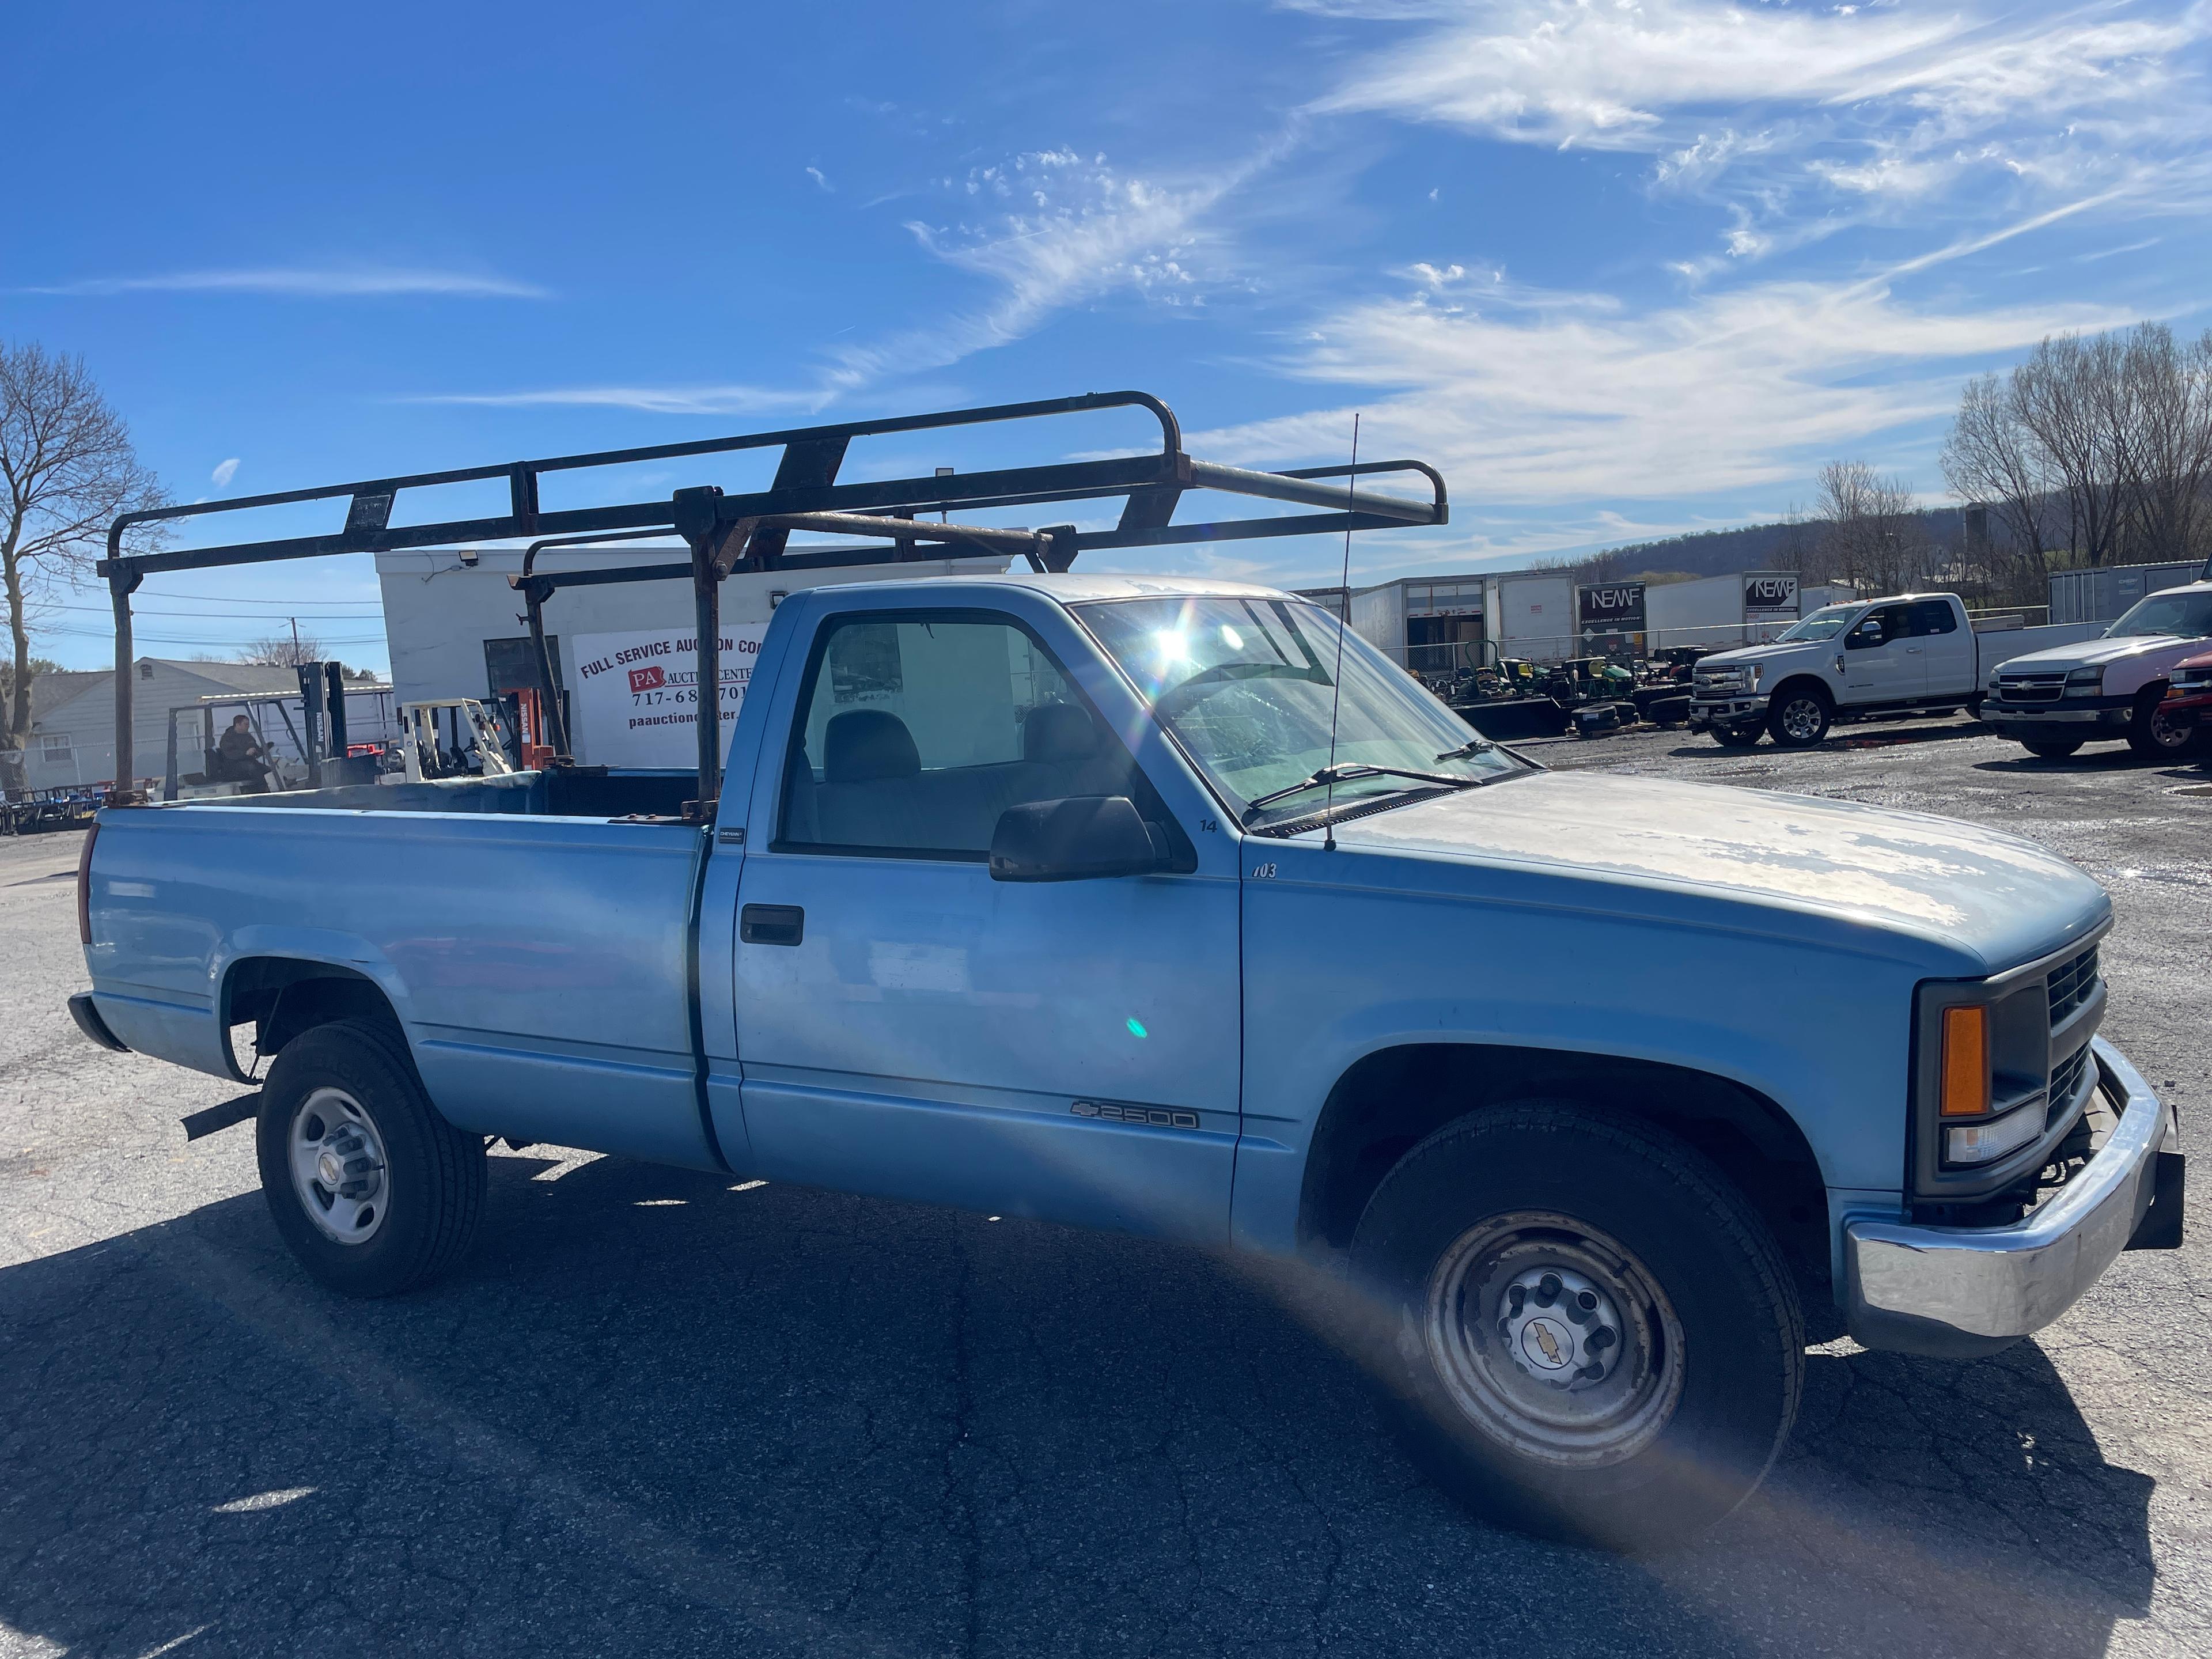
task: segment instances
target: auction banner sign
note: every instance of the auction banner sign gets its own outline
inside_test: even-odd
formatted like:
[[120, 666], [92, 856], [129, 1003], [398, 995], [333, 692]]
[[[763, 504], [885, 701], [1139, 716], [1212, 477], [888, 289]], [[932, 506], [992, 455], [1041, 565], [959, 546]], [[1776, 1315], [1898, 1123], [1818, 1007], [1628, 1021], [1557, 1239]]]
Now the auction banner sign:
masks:
[[1639, 581], [1579, 586], [1577, 589], [1578, 626], [1583, 634], [1644, 631], [1646, 625], [1646, 583]]
[[[573, 707], [579, 760], [589, 764], [690, 770], [697, 766], [698, 677], [696, 629], [665, 629], [580, 635], [572, 641], [577, 671]], [[720, 634], [720, 712], [726, 735], [742, 705], [767, 624], [727, 624]]]
[[1743, 576], [1743, 604], [1744, 621], [1752, 622], [1769, 620], [1782, 617], [1796, 617], [1800, 608], [1799, 580], [1796, 572], [1748, 572]]

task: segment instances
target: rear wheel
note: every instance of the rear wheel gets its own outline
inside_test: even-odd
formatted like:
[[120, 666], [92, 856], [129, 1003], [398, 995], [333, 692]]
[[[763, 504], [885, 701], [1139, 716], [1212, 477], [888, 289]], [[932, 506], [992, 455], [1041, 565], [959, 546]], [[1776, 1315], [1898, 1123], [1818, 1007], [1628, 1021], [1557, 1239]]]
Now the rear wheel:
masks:
[[412, 1288], [448, 1271], [471, 1243], [483, 1209], [487, 1173], [483, 1141], [447, 1123], [427, 1098], [402, 1038], [383, 1024], [347, 1020], [315, 1027], [283, 1045], [264, 1087], [257, 1133], [262, 1187], [278, 1232], [308, 1273], [328, 1288], [357, 1297], [379, 1297]]
[[1804, 1329], [1793, 1282], [1770, 1232], [1717, 1170], [1689, 1147], [1638, 1122], [1561, 1101], [1529, 1101], [1470, 1115], [1446, 1127], [1405, 1156], [1376, 1190], [1354, 1237], [1355, 1268], [1380, 1305], [1389, 1331], [1378, 1358], [1401, 1404], [1415, 1454], [1440, 1484], [1486, 1513], [1533, 1530], [1626, 1549], [1681, 1541], [1732, 1510], [1761, 1480], [1793, 1422], [1802, 1382]]
[[2043, 759], [2059, 760], [2069, 757], [2082, 746], [2083, 740], [2079, 738], [2039, 738], [2021, 740], [2031, 754]]
[[1778, 746], [1806, 749], [1818, 744], [1827, 733], [1832, 719], [1832, 706], [1826, 694], [1816, 686], [1802, 684], [1784, 687], [1774, 697], [1768, 714], [1768, 731]]
[[2127, 741], [2137, 755], [2152, 759], [2175, 757], [2186, 752], [2193, 738], [2193, 728], [2167, 717], [2163, 709], [2163, 688], [2153, 685], [2137, 698], [2128, 730]]

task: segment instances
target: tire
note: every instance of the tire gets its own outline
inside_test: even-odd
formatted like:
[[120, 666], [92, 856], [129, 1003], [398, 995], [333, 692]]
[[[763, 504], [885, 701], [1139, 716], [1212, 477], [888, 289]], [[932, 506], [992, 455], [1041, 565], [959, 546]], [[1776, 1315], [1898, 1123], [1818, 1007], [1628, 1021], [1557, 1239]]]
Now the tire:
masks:
[[279, 1234], [309, 1274], [328, 1289], [362, 1298], [392, 1295], [427, 1283], [451, 1269], [469, 1249], [482, 1218], [488, 1179], [483, 1139], [456, 1129], [440, 1116], [423, 1090], [403, 1039], [388, 1026], [365, 1021], [343, 1021], [314, 1027], [283, 1046], [263, 1091], [256, 1137], [263, 1190]]
[[1471, 1115], [1446, 1126], [1406, 1155], [1378, 1187], [1354, 1233], [1353, 1270], [1379, 1314], [1377, 1356], [1416, 1457], [1439, 1485], [1484, 1514], [1533, 1532], [1631, 1551], [1682, 1542], [1733, 1510], [1764, 1479], [1795, 1420], [1804, 1375], [1804, 1322], [1791, 1275], [1771, 1233], [1739, 1192], [1698, 1152], [1650, 1127], [1570, 1102], [1534, 1099]]
[[1823, 690], [1802, 684], [1782, 688], [1771, 701], [1766, 727], [1774, 742], [1781, 747], [1800, 749], [1815, 747], [1826, 735], [1833, 719], [1833, 705]]
[[1747, 749], [1755, 746], [1764, 734], [1764, 728], [1757, 724], [1746, 726], [1713, 726], [1709, 728], [1713, 738], [1723, 747], [1731, 749]]
[[2154, 760], [2180, 757], [2189, 750], [2194, 733], [2192, 728], [2165, 719], [2162, 714], [2163, 688], [2154, 685], [2138, 696], [2127, 732], [2127, 743], [2137, 756]]
[[2022, 739], [2023, 744], [2031, 754], [2039, 758], [2056, 761], [2069, 758], [2081, 747], [2084, 740], [2080, 738], [2055, 738], [2051, 739]]

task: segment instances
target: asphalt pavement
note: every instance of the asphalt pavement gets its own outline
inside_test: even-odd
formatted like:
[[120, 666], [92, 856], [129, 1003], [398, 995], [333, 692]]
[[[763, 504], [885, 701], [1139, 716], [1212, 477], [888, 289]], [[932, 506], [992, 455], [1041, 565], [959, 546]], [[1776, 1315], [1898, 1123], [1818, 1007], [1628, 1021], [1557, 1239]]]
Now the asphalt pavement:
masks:
[[[1727, 751], [1679, 732], [1540, 745], [1545, 761], [1842, 797], [1995, 823], [2061, 852], [2106, 884], [2118, 908], [2106, 1030], [2180, 1110], [2199, 1173], [2185, 1250], [2126, 1255], [2081, 1305], [2037, 1340], [1966, 1365], [1868, 1353], [1844, 1340], [1815, 1351], [1798, 1431], [1767, 1487], [1714, 1533], [1662, 1558], [1628, 1560], [1530, 1540], [1474, 1520], [1427, 1486], [1391, 1441], [1359, 1372], [1262, 1283], [1202, 1253], [1034, 1224], [547, 1152], [495, 1155], [486, 1235], [465, 1270], [426, 1293], [362, 1305], [320, 1292], [278, 1244], [258, 1194], [249, 1128], [186, 1145], [177, 1117], [232, 1096], [233, 1085], [86, 1043], [64, 1008], [85, 980], [72, 903], [77, 836], [0, 841], [0, 1656], [798, 1654], [1051, 1655], [2186, 1655], [2212, 1647], [2212, 767], [2143, 764], [2112, 748], [2051, 765], [1957, 722], [1843, 730], [1818, 752]], [[1796, 1005], [1819, 988], [1744, 986], [1741, 994]]]

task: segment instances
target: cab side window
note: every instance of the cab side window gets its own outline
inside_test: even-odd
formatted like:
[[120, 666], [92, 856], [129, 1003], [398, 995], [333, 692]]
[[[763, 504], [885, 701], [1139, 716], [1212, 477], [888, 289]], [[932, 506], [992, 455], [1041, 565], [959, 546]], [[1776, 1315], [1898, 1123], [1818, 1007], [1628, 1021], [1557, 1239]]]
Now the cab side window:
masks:
[[1852, 649], [1869, 649], [1887, 645], [1907, 636], [1909, 630], [1911, 605], [1883, 606], [1869, 612], [1853, 627], [1847, 637], [1847, 647]]
[[1952, 634], [1957, 631], [1957, 619], [1951, 605], [1941, 600], [1915, 602], [1910, 608], [1911, 634], [1914, 638]]
[[977, 860], [986, 859], [1000, 816], [1014, 805], [1082, 795], [1127, 795], [1156, 823], [1167, 816], [1123, 745], [1039, 640], [1006, 617], [981, 612], [872, 613], [828, 618], [817, 635], [792, 741], [777, 841], [781, 849]]

